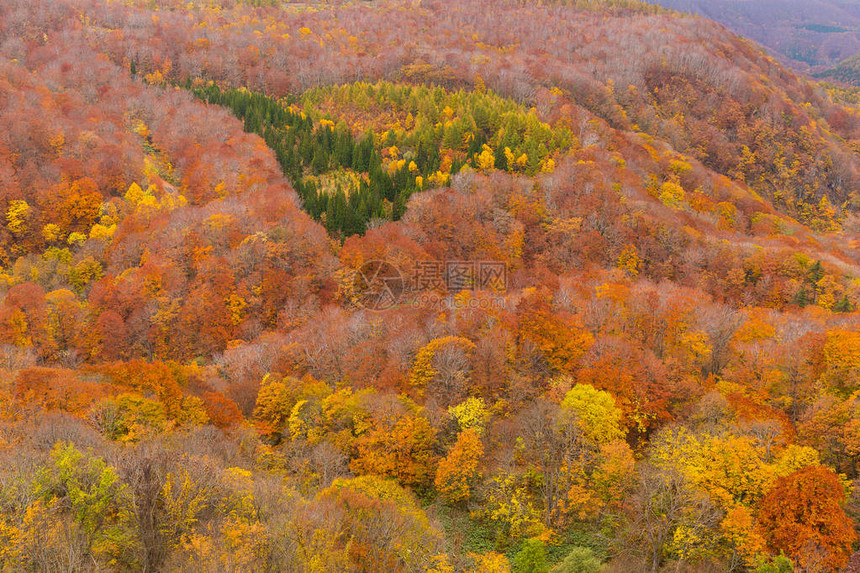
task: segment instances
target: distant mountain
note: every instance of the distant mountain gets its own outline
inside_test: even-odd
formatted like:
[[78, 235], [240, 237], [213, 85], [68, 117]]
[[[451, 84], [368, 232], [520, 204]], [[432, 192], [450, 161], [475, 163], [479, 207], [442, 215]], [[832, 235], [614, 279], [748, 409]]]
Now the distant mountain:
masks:
[[[654, 0], [661, 6], [679, 11], [700, 15], [717, 21], [739, 34], [749, 38], [769, 49], [774, 56], [797, 71], [813, 74], [825, 73], [838, 66], [845, 60], [860, 52], [860, 1], [856, 0]], [[857, 74], [844, 71], [832, 74], [840, 79], [852, 78], [854, 82], [860, 78]]]
[[835, 80], [856, 86], [860, 86], [860, 52], [844, 60], [834, 67], [826, 70], [817, 74], [816, 77], [827, 80]]

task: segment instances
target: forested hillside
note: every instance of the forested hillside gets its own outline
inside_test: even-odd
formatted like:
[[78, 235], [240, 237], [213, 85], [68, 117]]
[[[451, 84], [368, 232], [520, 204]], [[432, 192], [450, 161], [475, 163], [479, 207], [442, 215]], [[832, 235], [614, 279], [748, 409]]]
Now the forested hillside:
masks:
[[0, 5], [0, 571], [431, 571], [435, 572], [850, 571], [857, 569], [860, 460], [860, 219], [860, 116], [851, 91], [827, 89], [799, 77], [715, 23], [632, 1], [440, 0], [299, 4], [268, 0], [4, 0]]
[[849, 0], [654, 0], [655, 4], [671, 9], [712, 19], [767, 48], [783, 62], [797, 71], [811, 74], [824, 73], [836, 67], [843, 61], [860, 52], [860, 3]]

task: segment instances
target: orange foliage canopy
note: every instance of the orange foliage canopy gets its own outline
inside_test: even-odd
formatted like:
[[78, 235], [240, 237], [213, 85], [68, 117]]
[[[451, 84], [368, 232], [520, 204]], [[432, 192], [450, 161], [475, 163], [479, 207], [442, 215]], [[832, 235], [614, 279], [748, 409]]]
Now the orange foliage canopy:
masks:
[[815, 562], [829, 570], [842, 570], [851, 553], [851, 544], [858, 539], [852, 522], [841, 507], [846, 493], [837, 475], [829, 469], [821, 466], [808, 466], [776, 481], [773, 487], [760, 503], [759, 523], [770, 548], [776, 553], [783, 552], [801, 565], [805, 570]]
[[109, 385], [80, 377], [78, 372], [70, 370], [53, 368], [29, 368], [20, 371], [14, 380], [13, 395], [16, 402], [29, 409], [52, 410], [62, 410], [73, 414], [84, 415], [95, 402], [115, 392]]
[[465, 501], [469, 497], [472, 485], [480, 475], [478, 466], [483, 454], [483, 447], [478, 434], [474, 429], [470, 428], [461, 432], [448, 454], [439, 464], [437, 470], [435, 484], [441, 495], [446, 499], [453, 502]]
[[548, 301], [549, 297], [544, 293], [534, 292], [523, 301], [517, 309], [520, 314], [519, 325], [520, 338], [523, 342], [528, 341], [537, 347], [550, 368], [554, 371], [562, 373], [569, 373], [579, 366], [579, 362], [594, 340], [592, 334], [579, 327], [576, 317], [567, 316], [563, 313], [554, 312]]
[[350, 464], [350, 469], [360, 475], [372, 474], [397, 479], [401, 484], [413, 486], [426, 485], [432, 480], [436, 467], [436, 457], [433, 451], [436, 431], [423, 416], [405, 415], [392, 424], [375, 419], [373, 429], [356, 440], [355, 444], [356, 456]]

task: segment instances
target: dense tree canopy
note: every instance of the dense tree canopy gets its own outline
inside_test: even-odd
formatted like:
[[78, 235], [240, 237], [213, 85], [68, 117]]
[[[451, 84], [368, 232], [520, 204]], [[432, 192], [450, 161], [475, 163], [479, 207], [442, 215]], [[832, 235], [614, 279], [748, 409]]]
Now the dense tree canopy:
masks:
[[839, 571], [857, 543], [855, 486], [860, 470], [860, 256], [857, 252], [860, 116], [848, 93], [800, 79], [718, 25], [632, 1], [387, 0], [306, 6], [275, 0], [6, 0], [0, 4], [0, 570], [147, 571], [598, 571]]

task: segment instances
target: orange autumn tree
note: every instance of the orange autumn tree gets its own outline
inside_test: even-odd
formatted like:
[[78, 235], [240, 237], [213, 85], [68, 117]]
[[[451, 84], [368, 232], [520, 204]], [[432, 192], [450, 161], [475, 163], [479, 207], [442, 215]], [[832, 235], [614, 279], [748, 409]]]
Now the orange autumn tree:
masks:
[[851, 544], [858, 539], [851, 520], [844, 512], [845, 489], [838, 476], [830, 469], [820, 466], [808, 466], [778, 480], [760, 503], [759, 523], [769, 548], [775, 553], [783, 552], [809, 571], [815, 563], [822, 570], [841, 570], [845, 565], [852, 551]]
[[112, 363], [100, 366], [94, 370], [109, 380], [116, 390], [132, 390], [136, 395], [157, 400], [163, 406], [166, 417], [180, 425], [190, 425], [204, 424], [209, 421], [202, 399], [185, 393], [183, 389], [188, 373], [186, 368], [174, 362], [152, 362], [137, 359], [127, 362]]
[[563, 373], [569, 373], [578, 367], [581, 359], [594, 342], [594, 338], [590, 332], [581, 328], [578, 317], [553, 309], [550, 296], [547, 292], [533, 290], [527, 293], [517, 310], [519, 317], [519, 342], [533, 345], [537, 348], [552, 371]]
[[812, 404], [798, 425], [798, 434], [804, 443], [817, 449], [829, 466], [838, 471], [854, 475], [860, 462], [860, 393], [856, 392], [844, 400], [832, 394], [824, 393]]
[[473, 485], [480, 475], [478, 467], [483, 453], [483, 446], [477, 432], [472, 428], [462, 431], [446, 457], [440, 461], [436, 472], [435, 485], [441, 496], [451, 502], [456, 503], [468, 500]]
[[91, 405], [100, 399], [109, 395], [110, 388], [96, 381], [90, 380], [74, 371], [66, 369], [35, 367], [20, 370], [13, 380], [11, 397], [27, 411], [39, 411], [60, 410], [74, 414], [84, 416]]
[[404, 485], [415, 486], [429, 485], [435, 474], [437, 458], [433, 450], [437, 432], [421, 413], [421, 409], [403, 397], [407, 411], [395, 415], [375, 414], [370, 429], [354, 441], [354, 457], [350, 464], [350, 470], [359, 475], [374, 475], [393, 478]]
[[65, 236], [74, 231], [88, 233], [97, 217], [104, 197], [99, 193], [97, 183], [89, 177], [86, 177], [72, 181], [65, 179], [50, 190], [45, 198], [45, 207], [47, 219], [57, 225], [62, 236]]
[[823, 355], [826, 367], [821, 379], [828, 386], [842, 392], [849, 393], [860, 387], [860, 332], [841, 330], [827, 332], [827, 338], [823, 350]]
[[205, 391], [202, 397], [204, 403], [204, 407], [211, 423], [218, 428], [227, 428], [235, 426], [241, 422], [243, 418], [242, 414], [235, 402], [226, 397], [222, 393], [215, 391]]
[[48, 307], [44, 288], [31, 282], [27, 282], [11, 287], [0, 304], [0, 343], [13, 345], [21, 347], [32, 347], [45, 350], [49, 343], [48, 331], [46, 327], [48, 320]]

